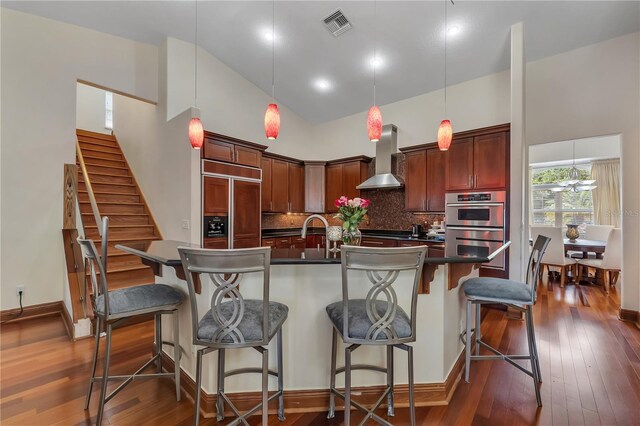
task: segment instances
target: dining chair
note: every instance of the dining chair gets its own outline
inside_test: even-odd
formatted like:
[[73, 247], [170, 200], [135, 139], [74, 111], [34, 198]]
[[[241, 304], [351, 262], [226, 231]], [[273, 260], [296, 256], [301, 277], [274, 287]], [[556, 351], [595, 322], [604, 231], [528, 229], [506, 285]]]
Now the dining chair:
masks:
[[[203, 355], [218, 350], [217, 377], [216, 416], [218, 421], [224, 420], [225, 402], [237, 417], [230, 424], [249, 424], [246, 419], [258, 410], [262, 411], [262, 425], [268, 425], [268, 402], [278, 397], [278, 416], [280, 421], [284, 421], [282, 327], [288, 315], [287, 305], [269, 300], [271, 247], [224, 250], [213, 250], [178, 247], [188, 286], [192, 318], [193, 345], [203, 347], [197, 350], [194, 426], [199, 424], [200, 399]], [[224, 391], [225, 377], [247, 373], [260, 373], [262, 379], [261, 402], [241, 414]], [[225, 356], [228, 349], [252, 348], [261, 354], [262, 366], [257, 368], [243, 368], [227, 371], [225, 367]], [[199, 315], [193, 275], [209, 278], [214, 288], [208, 310], [203, 316]], [[246, 299], [240, 290], [240, 283], [246, 276], [253, 276], [260, 280], [262, 298]], [[277, 372], [269, 369], [269, 350], [267, 346], [277, 334]], [[268, 391], [268, 375], [277, 376], [278, 390], [269, 397]]]
[[[332, 338], [329, 412], [327, 418], [332, 419], [335, 414], [335, 395], [345, 400], [344, 425], [350, 426], [350, 411], [352, 406], [365, 413], [363, 424], [369, 419], [385, 425], [392, 424], [375, 413], [380, 404], [387, 400], [387, 415], [394, 416], [394, 347], [406, 351], [408, 358], [408, 381], [410, 424], [415, 426], [415, 412], [413, 362], [413, 347], [407, 344], [416, 341], [417, 292], [427, 250], [426, 246], [398, 248], [374, 248], [345, 245], [341, 246], [342, 299], [327, 306], [326, 311], [332, 324]], [[372, 408], [368, 409], [352, 399], [351, 378], [352, 370], [369, 370], [387, 373], [387, 386]], [[351, 364], [352, 353], [362, 345], [367, 346], [373, 345], [386, 347], [386, 367], [364, 364]], [[399, 281], [411, 285], [410, 298], [403, 308], [398, 300]], [[344, 354], [345, 366], [340, 368], [336, 367], [338, 334], [346, 345]], [[345, 390], [343, 394], [336, 389], [336, 377], [337, 373], [344, 373]], [[366, 298], [352, 297], [357, 293], [366, 294]]]
[[[567, 272], [571, 271], [574, 277], [576, 277], [576, 260], [565, 256], [563, 229], [559, 227], [541, 226], [531, 226], [531, 234], [534, 242], [540, 234], [551, 239], [541, 260], [541, 267], [539, 273], [540, 280], [544, 273], [544, 268], [551, 269], [548, 267], [556, 267], [560, 268], [560, 288], [565, 286]], [[550, 279], [548, 283], [548, 289], [552, 288]]]
[[[106, 264], [106, 250], [108, 238], [108, 217], [103, 217], [101, 226], [103, 251], [101, 256], [93, 241], [89, 239], [78, 238], [85, 262], [89, 267], [91, 285], [94, 299], [94, 311], [96, 319], [95, 330], [95, 346], [87, 395], [84, 409], [88, 410], [94, 382], [101, 382], [101, 391], [96, 424], [100, 426], [102, 422], [105, 404], [128, 384], [135, 380], [157, 377], [173, 377], [175, 381], [176, 400], [180, 402], [180, 358], [178, 310], [184, 299], [183, 293], [166, 284], [147, 284], [111, 290], [108, 288]], [[110, 364], [112, 331], [115, 326], [126, 326], [128, 319], [145, 315], [154, 315], [155, 325], [155, 354], [131, 375], [109, 375]], [[162, 373], [162, 347], [164, 343], [173, 346], [175, 367], [173, 373]], [[174, 342], [166, 342], [162, 341], [161, 316], [169, 313], [173, 318], [173, 326]], [[105, 329], [106, 346], [103, 364], [103, 377], [95, 376], [100, 343], [101, 331]], [[107, 395], [108, 381], [124, 381]], [[142, 374], [143, 370], [155, 364], [157, 373]]]
[[606, 293], [609, 293], [611, 285], [615, 285], [617, 281], [617, 277], [621, 270], [622, 256], [622, 232], [620, 228], [613, 228], [609, 233], [607, 240], [606, 249], [602, 259], [582, 259], [578, 261], [578, 268], [590, 267], [603, 271], [603, 280]]

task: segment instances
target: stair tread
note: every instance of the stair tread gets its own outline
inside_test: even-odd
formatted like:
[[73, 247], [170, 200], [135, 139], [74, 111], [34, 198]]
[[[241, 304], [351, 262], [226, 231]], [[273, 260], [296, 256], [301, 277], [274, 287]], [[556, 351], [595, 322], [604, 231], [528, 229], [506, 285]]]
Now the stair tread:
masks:
[[[116, 216], [149, 216], [149, 214], [147, 213], [109, 213], [102, 216], [109, 216], [107, 217]], [[84, 215], [93, 215], [93, 213], [81, 213]]]
[[[113, 195], [134, 196], [138, 196], [141, 194], [133, 193], [120, 192], [104, 191], [95, 191], [94, 189], [93, 193], [95, 194], [106, 195]], [[76, 192], [81, 193], [88, 193], [88, 191], [83, 189], [80, 189]]]
[[[123, 225], [119, 224], [109, 224], [109, 229], [122, 228], [129, 228], [150, 227], [154, 228], [154, 225], [150, 224], [142, 224], [138, 225], [132, 224]], [[83, 227], [86, 229], [97, 229], [97, 225], [88, 225]]]
[[[143, 264], [135, 265], [126, 265], [118, 266], [117, 264], [112, 267], [111, 264], [108, 263], [107, 269], [108, 267], [107, 273], [128, 272], [147, 269], [150, 267], [148, 266]], [[86, 274], [89, 275], [91, 271], [86, 271]], [[99, 271], [96, 271], [96, 274], [99, 275]]]
[[78, 138], [78, 142], [81, 144], [88, 144], [107, 147], [110, 148], [116, 149], [119, 151], [121, 150], [115, 141], [102, 140], [98, 139], [82, 138]]
[[[127, 202], [107, 201], [98, 201], [95, 203], [100, 204], [106, 204], [127, 205], [134, 205], [138, 206], [143, 205], [145, 204], [141, 202]], [[79, 201], [80, 204], [90, 204], [90, 201]]]
[[95, 137], [98, 138], [110, 140], [115, 140], [115, 136], [112, 134], [110, 134], [95, 132], [89, 130], [77, 128], [76, 131], [77, 136]]
[[[130, 169], [127, 167], [115, 166], [98, 164], [87, 162], [85, 160], [85, 165], [88, 166], [100, 167], [117, 169], [126, 170], [128, 171]], [[79, 165], [79, 163], [76, 164]]]
[[[127, 183], [109, 182], [94, 182], [94, 184], [105, 185], [123, 186], [136, 187], [136, 185], [132, 183]], [[79, 180], [83, 183], [86, 183], [81, 179]]]
[[[131, 178], [132, 176], [128, 175], [130, 176], [117, 175], [105, 173], [96, 172], [88, 171], [89, 176], [94, 175], [105, 176], [114, 177], [118, 177], [123, 178], [121, 177], [127, 178]], [[102, 183], [101, 181], [100, 183]]]
[[[112, 159], [108, 158], [98, 157], [92, 155], [88, 155], [83, 153], [83, 157], [85, 160], [85, 164], [92, 164], [86, 161], [88, 159], [94, 160], [105, 161], [119, 162], [124, 164], [126, 162], [122, 159]], [[99, 152], [101, 151], [96, 151]]]

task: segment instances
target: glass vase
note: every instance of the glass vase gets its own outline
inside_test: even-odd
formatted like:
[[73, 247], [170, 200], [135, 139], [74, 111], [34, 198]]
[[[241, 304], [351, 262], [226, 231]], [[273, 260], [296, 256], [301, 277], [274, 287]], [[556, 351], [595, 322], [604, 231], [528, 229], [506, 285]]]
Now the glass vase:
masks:
[[360, 246], [361, 244], [362, 235], [360, 231], [357, 226], [352, 226], [343, 231], [343, 243], [347, 245]]

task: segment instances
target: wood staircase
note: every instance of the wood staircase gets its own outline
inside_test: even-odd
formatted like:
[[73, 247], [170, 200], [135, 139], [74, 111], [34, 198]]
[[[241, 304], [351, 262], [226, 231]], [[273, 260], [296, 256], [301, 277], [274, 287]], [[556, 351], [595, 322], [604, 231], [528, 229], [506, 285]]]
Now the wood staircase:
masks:
[[[123, 244], [141, 248], [150, 241], [163, 239], [153, 218], [115, 136], [77, 129], [77, 138], [97, 204], [100, 216], [108, 216], [110, 221], [107, 255], [107, 277], [110, 290], [154, 282], [154, 275], [150, 267], [143, 264], [138, 256], [132, 255], [116, 249], [114, 245]], [[101, 250], [100, 237], [91, 207], [86, 183], [79, 163], [79, 159], [76, 155], [79, 173], [78, 180], [78, 191], [79, 205], [86, 236], [94, 241], [98, 250]]]

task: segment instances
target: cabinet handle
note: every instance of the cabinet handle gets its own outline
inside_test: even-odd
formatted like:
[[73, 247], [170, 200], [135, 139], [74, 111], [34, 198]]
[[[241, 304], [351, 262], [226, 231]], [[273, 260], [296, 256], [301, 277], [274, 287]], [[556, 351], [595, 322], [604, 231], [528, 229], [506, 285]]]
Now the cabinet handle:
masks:
[[272, 201], [270, 201], [269, 207], [270, 205], [269, 210], [273, 210], [272, 203]]
[[468, 182], [470, 188], [473, 188], [473, 176], [471, 175], [469, 175]]
[[426, 211], [430, 211], [429, 210], [430, 199], [428, 199], [426, 200], [427, 208], [426, 206]]
[[475, 183], [474, 187], [477, 188], [478, 186], [478, 175], [475, 175]]
[[425, 211], [427, 210], [427, 206], [426, 208], [427, 205], [425, 200], [422, 200], [422, 210]]

